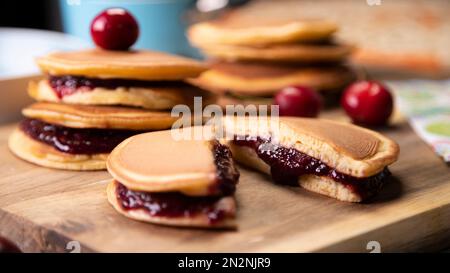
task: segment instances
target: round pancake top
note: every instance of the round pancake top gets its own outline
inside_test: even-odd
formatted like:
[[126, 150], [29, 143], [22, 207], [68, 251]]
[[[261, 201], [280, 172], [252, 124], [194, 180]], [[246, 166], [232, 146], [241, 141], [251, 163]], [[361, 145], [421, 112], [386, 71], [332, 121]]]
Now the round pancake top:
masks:
[[116, 129], [145, 130], [160, 130], [170, 128], [174, 122], [179, 118], [171, 116], [169, 112], [164, 112], [149, 111], [137, 108], [133, 108], [114, 106], [97, 106], [53, 103], [40, 102], [30, 105], [22, 110], [24, 116], [30, 118], [39, 119], [49, 123], [61, 125], [66, 127], [77, 128], [93, 128]]
[[37, 59], [37, 63], [44, 72], [54, 75], [73, 75], [100, 78], [134, 79], [141, 80], [179, 80], [197, 76], [207, 68], [201, 63], [191, 59], [160, 52], [148, 51], [141, 50], [137, 51], [109, 51], [97, 49], [89, 49], [89, 50], [66, 52], [55, 52]]
[[300, 20], [292, 20], [259, 18], [256, 20], [252, 17], [239, 17], [227, 16], [217, 20], [195, 24], [188, 31], [188, 36], [192, 43], [199, 46], [209, 44], [247, 45], [261, 45], [287, 43], [304, 42], [319, 41], [327, 39], [337, 30], [337, 25], [332, 22], [324, 20], [308, 20], [304, 19]]
[[170, 191], [193, 192], [203, 192], [207, 191], [209, 186], [215, 183], [217, 175], [211, 141], [207, 140], [196, 140], [191, 138], [178, 140], [174, 137], [173, 132], [178, 130], [164, 131], [147, 133], [134, 136], [124, 141], [113, 150], [108, 159], [107, 164], [108, 170], [115, 180], [134, 190], [152, 192], [166, 192]]

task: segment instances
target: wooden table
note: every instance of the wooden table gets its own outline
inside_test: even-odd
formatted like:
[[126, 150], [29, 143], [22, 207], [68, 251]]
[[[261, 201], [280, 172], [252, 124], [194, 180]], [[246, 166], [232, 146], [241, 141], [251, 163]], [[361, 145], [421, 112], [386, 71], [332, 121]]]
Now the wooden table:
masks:
[[[436, 250], [450, 246], [450, 170], [411, 129], [405, 122], [383, 132], [397, 141], [401, 148], [400, 158], [391, 168], [393, 178], [376, 199], [367, 204], [354, 204], [341, 202], [296, 188], [276, 186], [264, 175], [242, 168], [237, 192], [238, 210], [237, 222], [239, 227], [237, 231], [212, 231], [197, 229], [180, 229], [135, 222], [116, 213], [106, 200], [105, 188], [110, 178], [107, 172], [74, 172], [45, 169], [19, 160], [8, 151], [7, 138], [14, 125], [0, 126], [0, 233], [17, 242], [24, 251], [66, 251], [67, 242], [78, 241], [83, 252], [99, 251], [105, 252], [268, 252], [339, 251], [350, 251], [367, 252], [367, 242], [374, 241], [379, 243], [383, 251]], [[331, 112], [327, 117], [341, 117], [340, 113]]]

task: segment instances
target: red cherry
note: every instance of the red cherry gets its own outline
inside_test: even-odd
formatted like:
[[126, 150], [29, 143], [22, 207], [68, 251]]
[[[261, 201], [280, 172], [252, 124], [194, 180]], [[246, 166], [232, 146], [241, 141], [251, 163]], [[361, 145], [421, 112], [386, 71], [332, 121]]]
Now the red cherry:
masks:
[[279, 112], [280, 116], [289, 116], [312, 117], [316, 117], [319, 113], [322, 106], [322, 99], [320, 95], [316, 92], [309, 88], [300, 86], [291, 86], [283, 89], [277, 93], [274, 99], [274, 104], [279, 105]]
[[111, 8], [102, 12], [95, 17], [91, 24], [91, 36], [97, 46], [107, 50], [126, 50], [136, 42], [139, 34], [139, 27], [136, 20], [127, 10], [120, 8]]
[[360, 81], [352, 84], [345, 90], [341, 100], [341, 104], [342, 106], [355, 123], [370, 126], [378, 126], [386, 124], [393, 110], [393, 99], [391, 94], [387, 87], [386, 87], [380, 83], [372, 81]]

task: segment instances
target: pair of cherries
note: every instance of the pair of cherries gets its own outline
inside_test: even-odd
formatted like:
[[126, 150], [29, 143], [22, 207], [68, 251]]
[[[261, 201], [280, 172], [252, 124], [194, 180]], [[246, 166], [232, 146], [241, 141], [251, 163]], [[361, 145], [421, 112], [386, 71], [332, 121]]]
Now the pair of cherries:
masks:
[[[393, 99], [391, 94], [387, 88], [380, 83], [372, 81], [360, 81], [350, 85], [344, 92], [341, 101], [341, 105], [354, 122], [358, 124], [370, 126], [378, 126], [386, 124], [388, 119], [392, 113], [393, 107]], [[318, 115], [322, 105], [322, 101], [320, 96], [317, 92], [305, 87], [294, 86], [285, 88], [276, 95], [274, 100], [275, 104], [279, 105], [279, 112], [281, 116], [292, 116], [315, 117]]]

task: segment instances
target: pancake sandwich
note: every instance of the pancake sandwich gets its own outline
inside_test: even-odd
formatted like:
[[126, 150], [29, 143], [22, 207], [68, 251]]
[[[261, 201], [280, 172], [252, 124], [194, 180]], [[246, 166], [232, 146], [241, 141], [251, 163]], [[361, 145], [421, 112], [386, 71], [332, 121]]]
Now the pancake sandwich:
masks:
[[106, 158], [116, 145], [129, 137], [143, 132], [168, 129], [175, 122], [176, 118], [165, 112], [146, 111], [142, 109], [111, 106], [72, 105], [40, 102], [27, 107], [22, 111], [26, 119], [22, 121], [9, 138], [9, 148], [17, 156], [29, 162], [45, 167], [72, 170], [98, 170], [106, 168]]
[[57, 52], [38, 58], [37, 63], [47, 77], [39, 82], [31, 82], [28, 90], [31, 97], [39, 101], [56, 102], [75, 104], [102, 105], [119, 105], [139, 107], [154, 110], [167, 110], [178, 104], [192, 104], [193, 97], [207, 95], [204, 91], [185, 82], [185, 79], [197, 76], [206, 69], [202, 64], [194, 60], [164, 53], [140, 50], [136, 51], [110, 51], [98, 49], [91, 49], [82, 51], [64, 52]]
[[389, 178], [390, 174], [387, 166], [396, 161], [399, 153], [399, 147], [395, 142], [376, 132], [350, 124], [326, 120], [302, 118], [289, 118], [283, 117], [276, 121], [265, 118], [246, 118], [226, 117], [224, 124], [224, 129], [229, 137], [227, 143], [231, 150], [236, 161], [252, 168], [271, 175], [275, 183], [294, 186], [300, 186], [310, 191], [348, 202], [362, 202], [376, 195]]
[[239, 16], [232, 13], [223, 18], [213, 21], [196, 24], [189, 29], [188, 34], [191, 43], [199, 48], [204, 54], [210, 58], [210, 69], [190, 83], [212, 91], [220, 95], [219, 102], [225, 107], [225, 103], [240, 104], [272, 104], [272, 98], [277, 92], [286, 87], [296, 85], [309, 87], [324, 95], [326, 101], [334, 101], [342, 89], [348, 84], [355, 79], [355, 74], [346, 64], [347, 59], [353, 51], [353, 46], [342, 44], [334, 41], [333, 34], [339, 29], [334, 23], [324, 20], [277, 20]]
[[125, 216], [136, 220], [158, 224], [176, 226], [212, 228], [235, 228], [234, 222], [236, 207], [234, 196], [235, 189], [239, 178], [239, 173], [235, 167], [229, 148], [212, 138], [200, 140], [175, 140], [172, 136], [172, 131], [167, 130], [136, 135], [126, 140], [116, 147], [109, 156], [107, 163], [108, 171], [114, 178], [107, 188], [108, 200], [117, 211]]

